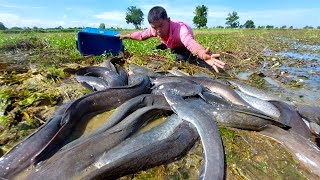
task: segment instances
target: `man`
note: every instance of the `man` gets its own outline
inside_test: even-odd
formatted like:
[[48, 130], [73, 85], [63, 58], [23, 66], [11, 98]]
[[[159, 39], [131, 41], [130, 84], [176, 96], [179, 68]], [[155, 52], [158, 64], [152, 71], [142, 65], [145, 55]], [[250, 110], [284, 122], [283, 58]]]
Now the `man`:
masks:
[[224, 68], [225, 63], [217, 59], [221, 55], [217, 54], [211, 54], [209, 48], [205, 48], [197, 42], [194, 38], [193, 32], [190, 26], [189, 27], [186, 23], [172, 20], [168, 17], [165, 9], [159, 6], [155, 6], [149, 11], [148, 16], [148, 21], [151, 26], [147, 29], [141, 32], [134, 32], [130, 34], [123, 35], [119, 34], [117, 35], [120, 39], [124, 39], [145, 40], [151, 37], [159, 37], [163, 43], [156, 48], [158, 49], [164, 49], [168, 48], [172, 50], [172, 52], [178, 55], [178, 59], [182, 59], [186, 60], [191, 54], [203, 60], [217, 72], [219, 72], [218, 67]]

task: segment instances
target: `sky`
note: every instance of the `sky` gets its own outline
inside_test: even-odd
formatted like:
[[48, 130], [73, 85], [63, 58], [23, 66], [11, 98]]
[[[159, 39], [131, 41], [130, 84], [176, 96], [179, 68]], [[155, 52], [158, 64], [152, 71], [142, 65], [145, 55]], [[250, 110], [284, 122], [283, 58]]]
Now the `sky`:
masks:
[[288, 27], [301, 28], [307, 26], [320, 27], [320, 0], [269, 0], [265, 1], [249, 0], [204, 0], [200, 1], [192, 0], [131, 0], [55, 0], [48, 1], [44, 0], [0, 0], [0, 20], [7, 28], [16, 27], [33, 27], [52, 28], [60, 26], [65, 28], [72, 27], [98, 27], [100, 23], [104, 23], [106, 28], [115, 27], [130, 29], [134, 28], [133, 24], [127, 24], [125, 19], [127, 8], [131, 6], [135, 6], [141, 9], [144, 14], [144, 20], [142, 24], [142, 28], [150, 27], [147, 21], [148, 11], [154, 6], [161, 6], [165, 8], [169, 17], [176, 20], [185, 22], [194, 28], [193, 19], [196, 6], [203, 5], [208, 7], [207, 27], [224, 26], [229, 13], [237, 12], [240, 24], [244, 24], [248, 20], [253, 20], [256, 26], [274, 25], [276, 27], [280, 27], [284, 25]]

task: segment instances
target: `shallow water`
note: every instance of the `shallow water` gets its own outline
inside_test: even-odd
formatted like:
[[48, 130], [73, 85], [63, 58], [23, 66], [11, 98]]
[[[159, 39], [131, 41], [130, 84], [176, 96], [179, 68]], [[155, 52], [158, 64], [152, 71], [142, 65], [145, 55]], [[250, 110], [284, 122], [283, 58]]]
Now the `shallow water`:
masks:
[[289, 51], [290, 52], [280, 52], [276, 53], [277, 55], [290, 58], [291, 59], [299, 59], [310, 60], [308, 61], [312, 60], [316, 60], [319, 61], [320, 59], [320, 54], [308, 53], [301, 53]]
[[[284, 83], [280, 82], [278, 78], [272, 77], [271, 75], [263, 78], [266, 82], [267, 82], [262, 90], [278, 96], [280, 99], [292, 102], [295, 104], [307, 104], [312, 105], [319, 106], [320, 102], [320, 92], [319, 94], [320, 84], [319, 77], [313, 77], [309, 79], [305, 80], [300, 79], [302, 83], [306, 84], [306, 85], [300, 88], [293, 88]], [[249, 79], [249, 76], [254, 72], [244, 72], [246, 73], [241, 73], [237, 74], [237, 78], [238, 78], [245, 81]], [[295, 79], [296, 77], [297, 76], [293, 76], [290, 78]], [[291, 76], [289, 69], [288, 72]], [[268, 74], [267, 72], [264, 73]]]
[[[78, 125], [70, 136], [69, 141], [73, 140], [73, 139], [88, 135], [94, 131], [96, 129], [108, 121], [109, 116], [115, 111], [113, 110], [109, 111], [108, 111], [92, 116], [94, 115], [89, 115], [84, 117], [82, 121]], [[159, 125], [165, 121], [167, 117], [160, 117], [150, 121], [150, 122], [140, 129], [136, 134], [140, 134], [145, 132]], [[36, 168], [32, 166], [30, 166], [24, 171], [19, 174], [14, 178], [17, 179], [23, 179], [27, 177], [30, 173], [36, 170]], [[82, 173], [78, 175], [80, 176], [75, 179], [80, 179], [83, 175], [92, 171], [96, 169], [96, 168], [93, 164], [85, 169], [83, 173]]]
[[[310, 45], [301, 43], [296, 40], [285, 38], [277, 38], [281, 41], [285, 42], [289, 44], [289, 48], [286, 48], [286, 50], [279, 52], [273, 52], [270, 50], [265, 50], [265, 55], [272, 57], [272, 61], [279, 61], [279, 66], [272, 67], [273, 62], [264, 61], [264, 64], [259, 71], [262, 71], [267, 77], [263, 78], [268, 82], [267, 85], [266, 91], [270, 91], [283, 97], [290, 101], [298, 103], [316, 105], [320, 105], [320, 95], [319, 91], [320, 87], [320, 54], [316, 52], [320, 49], [320, 45]], [[237, 77], [246, 81], [253, 72], [246, 72], [244, 73], [239, 73]], [[296, 86], [298, 88], [290, 88]]]
[[0, 54], [0, 72], [5, 72], [9, 73], [14, 71], [18, 73], [24, 73], [28, 71], [29, 67], [29, 61], [26, 59], [30, 56], [26, 55], [18, 54], [13, 55], [7, 54]]
[[296, 43], [292, 46], [296, 49], [300, 49], [309, 50], [320, 50], [320, 45], [311, 45], [299, 43]]

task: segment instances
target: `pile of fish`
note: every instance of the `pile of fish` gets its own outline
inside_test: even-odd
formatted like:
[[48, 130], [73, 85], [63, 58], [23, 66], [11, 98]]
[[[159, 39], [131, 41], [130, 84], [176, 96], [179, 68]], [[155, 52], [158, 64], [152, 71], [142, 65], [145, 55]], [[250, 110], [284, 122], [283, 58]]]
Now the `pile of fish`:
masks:
[[[314, 174], [320, 177], [320, 150], [314, 142], [310, 141], [311, 134], [319, 136], [320, 108], [306, 105], [296, 107], [292, 104], [236, 80], [222, 79], [214, 80], [201, 74], [189, 76], [177, 71], [172, 71], [160, 73], [135, 65], [129, 65], [130, 75], [120, 66], [115, 67], [110, 61], [106, 61], [100, 66], [83, 67], [76, 70], [75, 77], [83, 86], [89, 89], [91, 93], [61, 105], [47, 122], [36, 131], [14, 147], [0, 159], [0, 177], [7, 179], [17, 178], [20, 173], [28, 169], [28, 175], [23, 179], [112, 179], [163, 164], [172, 162], [184, 156], [194, 145], [199, 138], [203, 146], [204, 158], [204, 164], [199, 179], [225, 179], [225, 156], [223, 144], [217, 126], [225, 126], [242, 129], [257, 131], [266, 136], [273, 138], [287, 148], [306, 167]], [[112, 109], [116, 109], [106, 122], [90, 134], [78, 137], [69, 143], [67, 139], [87, 114], [95, 115]], [[167, 118], [162, 124], [142, 133], [136, 133], [156, 116], [164, 113]], [[293, 146], [294, 142], [298, 142], [299, 146]]]

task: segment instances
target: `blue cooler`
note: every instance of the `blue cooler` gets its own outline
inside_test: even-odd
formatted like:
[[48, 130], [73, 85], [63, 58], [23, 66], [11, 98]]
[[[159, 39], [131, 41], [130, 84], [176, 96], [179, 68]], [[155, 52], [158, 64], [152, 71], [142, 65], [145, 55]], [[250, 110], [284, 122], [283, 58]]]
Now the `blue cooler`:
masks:
[[117, 31], [95, 28], [87, 27], [82, 30], [78, 32], [77, 39], [77, 48], [82, 55], [100, 55], [104, 53], [104, 52], [108, 53], [112, 53], [112, 55], [118, 55], [120, 51], [123, 51], [123, 47], [122, 40], [115, 36], [119, 33]]

